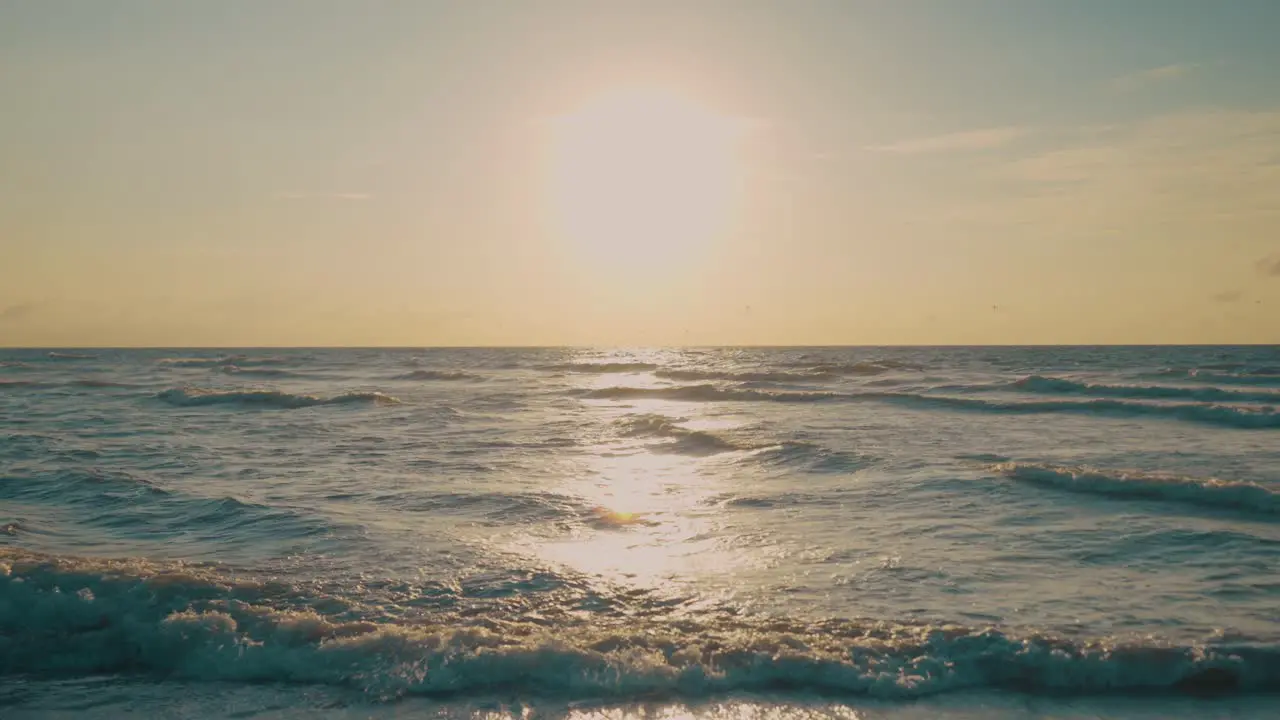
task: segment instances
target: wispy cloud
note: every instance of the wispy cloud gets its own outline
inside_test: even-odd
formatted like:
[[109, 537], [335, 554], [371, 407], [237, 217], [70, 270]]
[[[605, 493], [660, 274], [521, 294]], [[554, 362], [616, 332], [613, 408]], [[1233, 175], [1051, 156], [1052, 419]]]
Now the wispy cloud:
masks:
[[1219, 303], [1236, 303], [1243, 299], [1244, 296], [1242, 292], [1238, 291], [1224, 291], [1212, 295], [1210, 299]]
[[361, 201], [373, 199], [373, 195], [369, 193], [359, 192], [313, 193], [292, 191], [279, 193], [275, 197], [280, 200], [330, 200], [353, 201]]
[[36, 308], [36, 304], [29, 302], [10, 305], [0, 310], [0, 321], [7, 322], [14, 322], [19, 321], [31, 315]]
[[1174, 82], [1185, 78], [1194, 72], [1198, 66], [1193, 64], [1171, 64], [1148, 69], [1114, 78], [1111, 83], [1112, 89], [1122, 92], [1129, 92], [1139, 90], [1147, 87]]
[[914, 154], [937, 153], [968, 152], [987, 150], [1005, 146], [1027, 135], [1029, 130], [1023, 127], [1007, 126], [966, 131], [900, 141], [886, 145], [867, 147], [870, 151], [899, 154]]
[[1276, 253], [1260, 259], [1256, 265], [1258, 271], [1265, 276], [1274, 277], [1280, 277], [1280, 253]]
[[1274, 199], [1280, 190], [1280, 165], [1270, 161], [1280, 150], [1280, 110], [1264, 111], [1200, 110], [1155, 117], [1088, 136], [1085, 142], [1013, 160], [997, 171], [1003, 178], [1020, 183], [1023, 190], [1040, 189], [1040, 194], [1093, 203], [1096, 208], [1140, 208], [1152, 218], [1195, 215], [1273, 217], [1280, 213]]

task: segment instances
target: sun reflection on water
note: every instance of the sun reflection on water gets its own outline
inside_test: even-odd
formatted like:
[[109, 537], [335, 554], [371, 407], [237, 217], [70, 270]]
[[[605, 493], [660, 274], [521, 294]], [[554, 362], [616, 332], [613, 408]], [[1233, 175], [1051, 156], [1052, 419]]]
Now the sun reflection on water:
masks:
[[[726, 492], [724, 472], [715, 472], [719, 459], [681, 451], [668, 438], [627, 431], [631, 424], [649, 418], [691, 431], [732, 428], [741, 421], [715, 416], [689, 403], [644, 400], [624, 403], [587, 401], [591, 415], [599, 420], [584, 430], [582, 441], [588, 449], [569, 464], [555, 492], [574, 497], [593, 510], [568, 530], [553, 537], [523, 539], [541, 560], [614, 581], [667, 589], [733, 573], [751, 560], [723, 538], [720, 499]], [[578, 388], [590, 389], [613, 385], [639, 386], [666, 383], [649, 373], [582, 373], [567, 379]], [[583, 363], [664, 363], [677, 359], [630, 352], [590, 355], [574, 360]]]

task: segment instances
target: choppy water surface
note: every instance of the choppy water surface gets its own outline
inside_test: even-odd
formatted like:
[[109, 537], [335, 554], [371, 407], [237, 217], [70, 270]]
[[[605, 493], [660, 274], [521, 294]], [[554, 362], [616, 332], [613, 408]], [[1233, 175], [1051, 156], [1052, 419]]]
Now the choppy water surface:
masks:
[[653, 351], [497, 350], [0, 351], [0, 713], [7, 717], [138, 713], [180, 717], [494, 715], [713, 717], [1276, 717], [1280, 684], [1280, 348], [972, 348], [726, 349]]

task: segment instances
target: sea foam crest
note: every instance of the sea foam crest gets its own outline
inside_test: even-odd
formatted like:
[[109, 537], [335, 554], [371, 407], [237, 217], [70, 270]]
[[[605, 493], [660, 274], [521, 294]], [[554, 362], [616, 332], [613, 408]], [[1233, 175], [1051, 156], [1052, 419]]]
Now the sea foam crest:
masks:
[[259, 389], [241, 390], [221, 390], [192, 387], [166, 389], [157, 394], [156, 398], [171, 405], [183, 407], [218, 405], [233, 405], [291, 409], [326, 405], [365, 404], [383, 405], [401, 403], [398, 399], [380, 392], [350, 392], [326, 398], [317, 396], [291, 393], [278, 390]]
[[570, 612], [528, 621], [515, 614], [496, 618], [443, 612], [398, 624], [386, 614], [359, 615], [359, 597], [337, 595], [328, 603], [288, 586], [233, 577], [207, 566], [57, 558], [0, 548], [0, 672], [12, 675], [128, 673], [207, 681], [297, 682], [348, 686], [387, 696], [411, 694], [456, 698], [507, 694], [540, 697], [637, 699], [656, 695], [693, 698], [747, 692], [910, 698], [971, 689], [998, 688], [1045, 694], [1117, 692], [1227, 692], [1266, 690], [1280, 684], [1280, 647], [1264, 643], [1173, 645], [1147, 639], [1070, 639], [1047, 633], [949, 625], [903, 625], [879, 622], [832, 621], [810, 624], [773, 619], [692, 616], [585, 620]]
[[1280, 514], [1280, 493], [1256, 483], [1192, 477], [1132, 470], [1108, 471], [1082, 466], [1063, 466], [1034, 463], [1004, 462], [991, 466], [994, 471], [1018, 481], [1077, 492], [1117, 497], [1169, 501], [1209, 507], [1228, 508], [1263, 514]]
[[1280, 403], [1280, 392], [1262, 391], [1229, 390], [1210, 387], [1184, 387], [1161, 385], [1154, 386], [1094, 384], [1069, 379], [1031, 375], [1014, 383], [1014, 389], [1025, 392], [1048, 394], [1072, 394], [1107, 397], [1146, 399], [1179, 399], [1206, 402], [1263, 402]]

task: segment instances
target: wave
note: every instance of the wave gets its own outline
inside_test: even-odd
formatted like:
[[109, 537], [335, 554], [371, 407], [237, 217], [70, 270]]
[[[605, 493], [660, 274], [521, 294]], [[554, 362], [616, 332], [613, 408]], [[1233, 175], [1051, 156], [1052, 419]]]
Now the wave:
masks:
[[702, 456], [750, 449], [750, 446], [740, 446], [710, 433], [680, 427], [677, 420], [660, 415], [639, 415], [620, 420], [621, 432], [625, 437], [648, 437], [665, 439], [671, 441], [659, 447], [670, 452], [687, 455]]
[[326, 398], [310, 395], [296, 394], [275, 390], [218, 390], [202, 388], [171, 388], [156, 394], [156, 398], [171, 405], [182, 407], [191, 407], [223, 404], [288, 409], [294, 409], [326, 405], [365, 404], [384, 405], [401, 403], [398, 399], [380, 392], [351, 392]]
[[217, 366], [218, 371], [230, 375], [260, 377], [293, 377], [297, 375], [290, 371], [276, 368], [266, 367], [243, 367], [233, 364]]
[[745, 371], [741, 372], [692, 370], [685, 369], [657, 370], [654, 375], [659, 378], [682, 381], [692, 381], [717, 380], [739, 382], [783, 383], [804, 383], [825, 382], [835, 379], [839, 375], [828, 373], [800, 373], [776, 371], [763, 371], [759, 372]]
[[1007, 462], [994, 465], [993, 470], [1014, 480], [1077, 492], [1127, 498], [1157, 500], [1194, 504], [1199, 506], [1234, 509], [1263, 514], [1280, 514], [1280, 493], [1254, 483], [1133, 471], [1104, 471], [1086, 467], [1075, 467], [1030, 463]]
[[136, 384], [119, 381], [114, 381], [95, 378], [82, 378], [66, 382], [67, 386], [90, 388], [126, 388], [137, 387]]
[[1149, 377], [1160, 378], [1175, 378], [1193, 382], [1222, 385], [1269, 386], [1280, 386], [1280, 376], [1270, 373], [1240, 373], [1207, 372], [1201, 369], [1190, 369], [1168, 368], [1155, 373], [1148, 374]]
[[683, 613], [676, 622], [667, 614], [609, 616], [576, 612], [520, 615], [520, 607], [495, 602], [491, 613], [432, 611], [400, 623], [381, 605], [362, 612], [361, 594], [321, 595], [280, 582], [261, 581], [204, 565], [157, 563], [139, 559], [95, 560], [46, 556], [0, 547], [0, 674], [29, 676], [119, 674], [197, 681], [288, 682], [350, 687], [385, 699], [410, 695], [453, 699], [505, 695], [544, 698], [698, 698], [754, 693], [905, 699], [978, 689], [1003, 689], [1043, 695], [1115, 693], [1220, 694], [1273, 690], [1280, 682], [1280, 647], [1260, 641], [1181, 646], [1152, 639], [1075, 639], [1048, 633], [982, 627], [831, 620], [809, 624], [781, 619]]
[[1157, 417], [1237, 429], [1259, 429], [1280, 428], [1280, 412], [1267, 408], [1250, 409], [1219, 405], [1158, 405], [1116, 400], [1005, 402], [958, 397], [897, 392], [834, 393], [830, 392], [777, 392], [706, 385], [647, 388], [617, 386], [576, 393], [583, 398], [609, 400], [652, 399], [692, 402], [771, 402], [794, 403], [825, 402], [878, 402], [918, 408], [933, 408], [993, 414], [1075, 414], [1124, 417]]
[[49, 352], [46, 356], [47, 360], [58, 361], [78, 361], [99, 359], [99, 356], [94, 354], [64, 352]]
[[393, 379], [404, 380], [443, 381], [475, 381], [483, 379], [479, 376], [471, 373], [460, 371], [424, 370], [414, 370], [414, 371], [397, 376]]
[[1265, 402], [1280, 403], [1280, 392], [1259, 391], [1255, 392], [1229, 390], [1207, 387], [1148, 386], [1092, 384], [1060, 378], [1031, 375], [1015, 382], [1012, 389], [1025, 392], [1049, 394], [1075, 394], [1108, 397], [1162, 399], [1181, 399], [1208, 402]]
[[172, 367], [209, 367], [236, 366], [241, 368], [248, 367], [273, 366], [289, 364], [290, 360], [285, 358], [265, 357], [252, 357], [244, 355], [229, 355], [215, 358], [201, 357], [188, 357], [162, 358], [156, 361], [157, 364]]
[[801, 466], [813, 472], [838, 474], [855, 472], [873, 464], [876, 459], [857, 453], [833, 450], [814, 443], [800, 442], [786, 442], [759, 448], [752, 458], [756, 461], [786, 466]]
[[546, 371], [581, 373], [610, 374], [645, 372], [656, 370], [659, 366], [653, 363], [639, 362], [609, 362], [605, 363], [566, 363], [540, 366], [539, 369]]
[[921, 365], [904, 361], [888, 359], [853, 362], [827, 362], [810, 359], [802, 359], [781, 364], [787, 367], [801, 368], [808, 372], [823, 374], [859, 376], [868, 375], [877, 375], [899, 370], [920, 371], [924, 369]]
[[322, 519], [287, 508], [269, 506], [228, 496], [210, 497], [189, 494], [162, 486], [140, 475], [112, 470], [72, 470], [6, 478], [0, 485], [0, 499], [56, 507], [60, 514], [69, 514], [78, 526], [93, 528], [100, 544], [103, 536], [120, 538], [129, 543], [137, 542], [139, 538], [187, 546], [187, 552], [225, 555], [238, 544], [258, 550], [269, 544], [290, 544], [300, 539], [330, 534], [341, 528]]
[[703, 384], [669, 387], [657, 387], [649, 388], [618, 386], [577, 392], [586, 399], [626, 400], [633, 399], [654, 399], [699, 402], [732, 401], [744, 402], [757, 401], [794, 402], [831, 400], [840, 396], [832, 393], [811, 393], [775, 392], [747, 389], [724, 388], [712, 385]]

